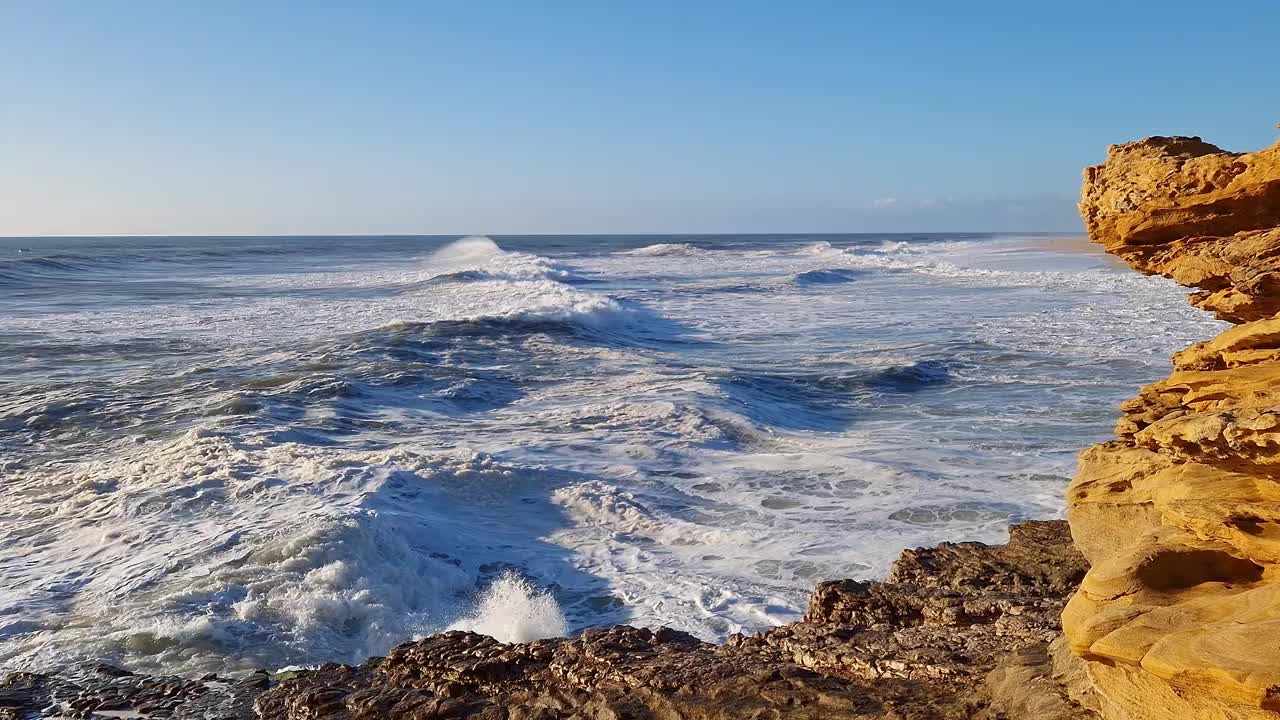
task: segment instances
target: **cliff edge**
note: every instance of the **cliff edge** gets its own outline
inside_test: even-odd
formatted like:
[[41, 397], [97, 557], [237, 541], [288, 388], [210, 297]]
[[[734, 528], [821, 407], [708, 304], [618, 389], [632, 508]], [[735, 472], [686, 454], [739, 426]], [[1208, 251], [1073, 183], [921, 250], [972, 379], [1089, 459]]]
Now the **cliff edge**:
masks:
[[1189, 301], [1235, 326], [1174, 356], [1173, 373], [1122, 405], [1115, 440], [1085, 450], [1068, 493], [1068, 516], [1075, 543], [1093, 565], [1063, 614], [1064, 631], [1072, 652], [1083, 659], [1104, 717], [1113, 720], [1280, 718], [1280, 316], [1280, 144], [1255, 153], [1230, 153], [1193, 137], [1154, 137], [1110, 148], [1105, 163], [1085, 170], [1080, 210], [1091, 238], [1144, 274], [1160, 274], [1197, 289]]

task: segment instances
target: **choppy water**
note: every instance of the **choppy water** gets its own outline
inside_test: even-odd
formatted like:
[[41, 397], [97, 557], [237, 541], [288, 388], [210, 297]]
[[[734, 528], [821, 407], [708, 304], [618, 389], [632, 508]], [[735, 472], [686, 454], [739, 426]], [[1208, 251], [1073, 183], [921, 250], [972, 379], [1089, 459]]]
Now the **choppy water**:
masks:
[[1000, 540], [1010, 519], [1056, 516], [1076, 449], [1109, 434], [1117, 402], [1166, 371], [1168, 354], [1217, 327], [1184, 303], [1173, 284], [1116, 268], [1100, 255], [1056, 249], [1038, 237], [944, 236], [720, 237], [333, 238], [0, 240], [0, 663], [14, 668], [103, 659], [139, 668], [197, 671], [363, 659], [415, 634], [461, 625], [520, 640], [605, 623], [668, 624], [710, 639], [793, 620], [820, 579], [881, 575], [901, 548], [956, 539]]

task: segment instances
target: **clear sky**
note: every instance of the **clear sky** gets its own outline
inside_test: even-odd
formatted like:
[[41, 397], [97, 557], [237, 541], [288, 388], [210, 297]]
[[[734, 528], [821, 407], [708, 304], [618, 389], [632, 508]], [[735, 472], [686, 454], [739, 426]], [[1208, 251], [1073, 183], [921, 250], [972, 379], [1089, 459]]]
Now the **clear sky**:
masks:
[[1082, 166], [1101, 161], [1107, 144], [1154, 134], [1196, 134], [1229, 149], [1255, 149], [1273, 142], [1280, 117], [1280, 2], [1177, 0], [770, 2], [554, 2], [245, 2], [0, 0], [0, 235], [81, 234], [311, 234], [626, 232], [843, 232], [905, 230], [1077, 230], [1074, 206]]

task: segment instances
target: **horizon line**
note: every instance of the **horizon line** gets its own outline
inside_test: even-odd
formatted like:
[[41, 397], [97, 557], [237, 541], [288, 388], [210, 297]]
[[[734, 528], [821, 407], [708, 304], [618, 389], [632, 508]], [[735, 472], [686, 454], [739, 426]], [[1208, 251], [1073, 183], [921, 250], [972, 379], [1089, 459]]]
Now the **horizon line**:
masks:
[[317, 238], [470, 237], [609, 237], [632, 236], [700, 236], [841, 235], [925, 235], [956, 234], [1029, 235], [1085, 235], [1084, 229], [1073, 230], [978, 230], [968, 229], [937, 231], [931, 230], [861, 231], [824, 231], [816, 232], [794, 231], [707, 232], [540, 232], [518, 233], [507, 232], [485, 233], [285, 233], [264, 234], [244, 233], [132, 233], [0, 235], [0, 240], [33, 239], [154, 238]]

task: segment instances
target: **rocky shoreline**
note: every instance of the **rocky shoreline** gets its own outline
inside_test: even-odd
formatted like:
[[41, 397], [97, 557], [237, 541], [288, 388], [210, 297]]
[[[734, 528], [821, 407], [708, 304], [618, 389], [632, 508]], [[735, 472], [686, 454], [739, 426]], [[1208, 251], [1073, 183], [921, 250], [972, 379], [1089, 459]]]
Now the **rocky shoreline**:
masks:
[[804, 620], [716, 646], [675, 631], [619, 627], [589, 630], [576, 637], [509, 645], [475, 633], [450, 632], [403, 644], [359, 667], [331, 665], [278, 678], [261, 672], [246, 677], [189, 679], [135, 675], [107, 666], [67, 670], [46, 675], [14, 673], [0, 681], [0, 717], [104, 717], [349, 719], [398, 718], [745, 718], [1085, 718], [1093, 716], [1068, 698], [1064, 686], [1056, 681], [1050, 642], [1059, 634], [1059, 612], [1087, 568], [1062, 520], [1013, 525], [1007, 545], [964, 543], [904, 551], [884, 582], [834, 581], [817, 587]]
[[1091, 238], [1141, 272], [1164, 275], [1198, 289], [1190, 301], [1235, 326], [1176, 355], [1172, 376], [1148, 386], [1123, 406], [1115, 440], [1085, 450], [1067, 498], [1069, 520], [1014, 524], [1006, 545], [963, 543], [905, 551], [882, 582], [834, 581], [817, 587], [804, 620], [715, 646], [674, 630], [619, 627], [589, 630], [576, 637], [508, 645], [475, 633], [450, 632], [407, 643], [358, 667], [337, 665], [277, 676], [262, 672], [234, 678], [146, 677], [108, 666], [62, 669], [46, 674], [12, 673], [0, 679], [0, 717], [346, 720], [385, 718], [486, 718], [491, 720], [796, 718], [1046, 720], [1202, 718], [1228, 720], [1280, 717], [1280, 506], [1280, 323], [1274, 316], [1280, 309], [1280, 145], [1252, 154], [1227, 153], [1197, 138], [1159, 137], [1111, 147], [1105, 164], [1087, 169], [1080, 208]]

